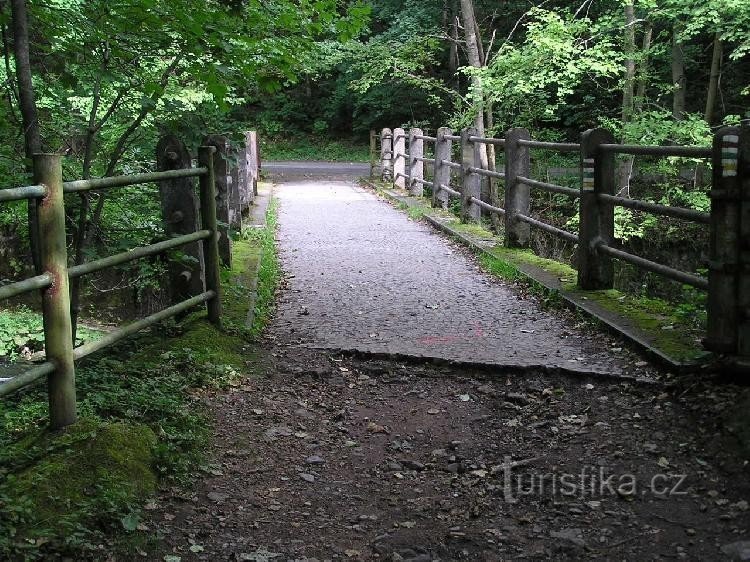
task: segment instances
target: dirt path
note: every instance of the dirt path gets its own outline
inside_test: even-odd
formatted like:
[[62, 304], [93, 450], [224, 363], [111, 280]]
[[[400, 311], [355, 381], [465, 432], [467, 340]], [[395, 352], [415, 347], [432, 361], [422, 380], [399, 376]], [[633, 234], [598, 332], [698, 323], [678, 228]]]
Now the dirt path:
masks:
[[[669, 388], [662, 385], [640, 385], [599, 375], [546, 373], [532, 367], [534, 362], [586, 353], [594, 346], [610, 350], [616, 343], [587, 333], [568, 319], [558, 320], [482, 275], [469, 258], [438, 236], [356, 189], [332, 183], [313, 194], [298, 184], [281, 187], [281, 241], [283, 266], [290, 276], [281, 295], [278, 314], [262, 350], [261, 372], [227, 393], [202, 397], [216, 419], [211, 463], [193, 490], [167, 490], [148, 507], [147, 529], [157, 532], [160, 542], [142, 553], [145, 560], [272, 561], [355, 560], [426, 561], [534, 559], [730, 559], [747, 553], [750, 522], [748, 467], [720, 420], [738, 389], [711, 386], [694, 379]], [[442, 341], [439, 352], [450, 359], [494, 345], [498, 365], [508, 360], [511, 349], [533, 353], [523, 370], [500, 366], [482, 371], [443, 364], [359, 359], [309, 345], [375, 350], [409, 349], [427, 355], [434, 349], [419, 340], [434, 333], [472, 335], [474, 311], [454, 299], [459, 285], [470, 302], [494, 303], [502, 313], [512, 305], [528, 311], [509, 324], [494, 308], [482, 314], [482, 337]], [[510, 339], [492, 322], [549, 334], [548, 350], [560, 348], [562, 355], [540, 352], [518, 329]], [[625, 371], [634, 359], [622, 352], [606, 351], [579, 370], [611, 362]], [[345, 209], [330, 228], [321, 227], [336, 205]], [[345, 225], [360, 221], [370, 225], [341, 235]], [[400, 299], [411, 316], [395, 316]]]

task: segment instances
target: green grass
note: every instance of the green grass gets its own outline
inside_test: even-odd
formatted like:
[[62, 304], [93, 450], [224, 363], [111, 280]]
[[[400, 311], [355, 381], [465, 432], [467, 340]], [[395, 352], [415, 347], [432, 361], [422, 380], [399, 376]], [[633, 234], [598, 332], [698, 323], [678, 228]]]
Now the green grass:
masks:
[[[239, 384], [243, 377], [251, 375], [258, 358], [251, 340], [261, 332], [271, 313], [280, 272], [274, 242], [276, 207], [272, 204], [268, 212], [269, 225], [236, 240], [233, 249], [233, 268], [222, 273], [223, 329], [219, 330], [207, 321], [205, 311], [196, 312], [177, 322], [169, 322], [77, 366], [78, 423], [57, 435], [47, 431], [47, 394], [42, 385], [0, 400], [0, 527], [0, 560], [68, 556], [75, 560], [116, 535], [123, 550], [130, 552], [129, 542], [144, 541], [142, 533], [135, 533], [144, 499], [155, 491], [157, 485], [188, 483], [205, 463], [204, 452], [211, 432], [210, 421], [200, 396]], [[251, 305], [256, 307], [252, 326], [245, 325]], [[260, 271], [256, 300], [253, 274]]]
[[292, 160], [369, 162], [370, 158], [369, 146], [353, 139], [333, 140], [327, 137], [301, 136], [292, 139], [261, 137], [261, 156], [263, 160]]

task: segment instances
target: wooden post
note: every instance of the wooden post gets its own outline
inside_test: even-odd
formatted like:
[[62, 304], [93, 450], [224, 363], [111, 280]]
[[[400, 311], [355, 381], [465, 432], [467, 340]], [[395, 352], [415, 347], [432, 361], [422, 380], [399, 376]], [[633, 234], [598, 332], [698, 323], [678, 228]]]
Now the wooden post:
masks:
[[382, 181], [392, 181], [393, 177], [393, 132], [388, 127], [381, 130], [381, 165]]
[[579, 232], [579, 240], [577, 253], [578, 285], [581, 289], [594, 290], [613, 288], [614, 276], [613, 265], [610, 257], [596, 250], [597, 245], [601, 243], [611, 245], [614, 239], [614, 204], [600, 201], [596, 194], [605, 194], [614, 195], [616, 178], [615, 171], [615, 156], [613, 152], [601, 152], [598, 147], [602, 144], [613, 144], [617, 142], [609, 131], [600, 128], [588, 130], [581, 135], [581, 178]]
[[393, 131], [393, 182], [397, 188], [405, 188], [406, 184], [406, 138], [404, 128], [395, 128]]
[[209, 135], [204, 140], [204, 146], [214, 146], [217, 150], [214, 160], [215, 185], [217, 194], [216, 201], [216, 216], [220, 237], [218, 242], [220, 258], [224, 266], [231, 268], [232, 260], [232, 252], [230, 231], [229, 190], [230, 171], [229, 164], [229, 140], [223, 135]]
[[377, 132], [374, 130], [370, 130], [369, 138], [370, 144], [370, 179], [380, 176], [380, 172], [378, 169], [379, 164], [379, 160], [377, 152]]
[[461, 205], [461, 218], [462, 222], [477, 221], [481, 220], [481, 207], [471, 200], [471, 198], [480, 199], [481, 195], [481, 176], [475, 172], [470, 171], [470, 168], [481, 168], [480, 144], [469, 141], [469, 137], [474, 136], [478, 136], [478, 130], [475, 128], [468, 128], [461, 131], [462, 166]]
[[434, 154], [435, 158], [433, 181], [434, 185], [432, 193], [432, 206], [444, 208], [448, 205], [449, 198], [448, 194], [440, 189], [441, 185], [450, 185], [451, 168], [441, 161], [451, 161], [452, 147], [452, 141], [445, 136], [452, 136], [453, 132], [450, 128], [444, 127], [438, 129], [436, 136], [436, 141]]
[[722, 127], [716, 133], [713, 140], [710, 238], [709, 247], [709, 286], [707, 304], [707, 334], [704, 344], [708, 350], [718, 353], [735, 354], [739, 352], [740, 328], [740, 311], [748, 307], [748, 295], [744, 290], [747, 284], [738, 282], [741, 264], [747, 257], [747, 249], [741, 247], [743, 238], [750, 230], [750, 222], [743, 196], [738, 164], [740, 132], [739, 127]]
[[228, 208], [229, 228], [239, 231], [242, 229], [242, 211], [243, 207], [241, 199], [241, 193], [242, 189], [241, 182], [241, 171], [240, 160], [244, 160], [244, 150], [240, 150], [233, 142], [228, 146], [228, 163], [229, 169], [228, 180]]
[[[188, 234], [199, 230], [199, 208], [195, 190], [195, 182], [192, 177], [159, 182], [159, 191], [161, 203], [161, 210], [166, 236], [173, 237]], [[170, 260], [168, 266], [170, 300], [173, 305], [202, 293], [205, 289], [203, 276], [204, 266], [203, 247], [198, 241], [181, 248], [181, 252], [188, 260]], [[192, 168], [191, 156], [184, 143], [171, 134], [159, 139], [157, 146], [157, 169], [161, 171]]]
[[248, 172], [251, 179], [250, 187], [252, 188], [249, 193], [253, 196], [258, 195], [258, 183], [260, 180], [261, 160], [259, 142], [258, 136], [256, 131], [247, 131], [245, 134], [245, 142], [247, 153], [247, 162]]
[[424, 157], [424, 143], [423, 139], [415, 137], [423, 135], [423, 130], [419, 128], [411, 128], [409, 132], [409, 154], [408, 177], [409, 180], [408, 187], [411, 194], [418, 197], [422, 197], [423, 193], [423, 185], [420, 180], [424, 180], [424, 162], [419, 159]]
[[39, 247], [42, 270], [52, 276], [52, 285], [43, 291], [43, 317], [46, 358], [55, 365], [55, 370], [48, 378], [48, 390], [50, 425], [52, 429], [60, 429], [75, 422], [77, 418], [76, 405], [75, 371], [73, 355], [72, 328], [70, 313], [69, 281], [67, 267], [67, 240], [65, 226], [65, 214], [63, 193], [61, 156], [50, 154], [34, 154], [33, 159], [34, 182], [45, 186], [47, 192], [38, 208], [38, 218], [41, 237]]
[[220, 277], [219, 238], [220, 234], [217, 222], [216, 207], [215, 168], [215, 146], [200, 146], [199, 151], [199, 166], [207, 168], [208, 172], [200, 177], [200, 207], [202, 228], [211, 231], [212, 235], [203, 241], [203, 247], [205, 258], [205, 269], [206, 289], [215, 293], [215, 297], [206, 302], [209, 321], [217, 327], [221, 327], [221, 290]]
[[521, 183], [516, 179], [520, 176], [530, 178], [530, 155], [528, 147], [520, 145], [518, 141], [530, 139], [529, 130], [522, 128], [514, 128], [505, 132], [505, 198], [504, 202], [506, 213], [504, 218], [505, 240], [505, 246], [512, 248], [528, 248], [530, 241], [530, 225], [519, 220], [517, 214], [530, 215], [530, 190], [528, 185]]
[[738, 138], [737, 153], [733, 153], [731, 143], [727, 143], [723, 148], [722, 168], [730, 172], [733, 164], [736, 170], [741, 201], [740, 206], [740, 236], [739, 240], [740, 264], [738, 279], [738, 300], [740, 321], [738, 328], [737, 353], [742, 360], [747, 373], [750, 356], [750, 119], [743, 119], [741, 123]]

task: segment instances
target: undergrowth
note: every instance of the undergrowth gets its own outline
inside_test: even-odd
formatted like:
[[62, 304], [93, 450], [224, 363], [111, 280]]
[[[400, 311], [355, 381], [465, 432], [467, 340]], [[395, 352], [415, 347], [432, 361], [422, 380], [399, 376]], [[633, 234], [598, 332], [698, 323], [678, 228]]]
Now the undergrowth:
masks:
[[290, 160], [368, 162], [370, 158], [369, 146], [359, 143], [354, 140], [333, 140], [327, 137], [305, 136], [299, 136], [292, 139], [261, 137], [261, 152], [263, 160]]
[[[178, 322], [170, 321], [78, 365], [76, 375], [79, 421], [58, 435], [47, 430], [47, 392], [41, 385], [0, 400], [0, 519], [0, 559], [28, 559], [65, 556], [75, 559], [85, 555], [98, 557], [112, 536], [135, 531], [139, 527], [141, 506], [158, 485], [188, 483], [200, 469], [209, 470], [204, 454], [211, 428], [203, 399], [204, 395], [241, 384], [241, 379], [249, 374], [248, 359], [254, 359], [250, 339], [261, 332], [271, 313], [279, 269], [274, 246], [275, 205], [268, 210], [269, 224], [235, 243], [236, 270], [223, 272], [224, 329], [220, 330], [207, 322], [205, 312], [195, 312]], [[258, 246], [262, 247], [256, 312], [251, 328], [241, 329], [251, 303], [252, 287], [244, 283], [241, 270], [249, 268]]]

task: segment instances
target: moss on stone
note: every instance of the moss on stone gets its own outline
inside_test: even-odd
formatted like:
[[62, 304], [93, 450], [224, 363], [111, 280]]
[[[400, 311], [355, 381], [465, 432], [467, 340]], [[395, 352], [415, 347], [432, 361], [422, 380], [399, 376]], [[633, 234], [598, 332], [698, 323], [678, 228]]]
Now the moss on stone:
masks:
[[152, 430], [145, 425], [134, 423], [112, 423], [91, 419], [82, 419], [62, 433], [51, 433], [46, 430], [35, 431], [13, 445], [11, 453], [13, 461], [9, 475], [0, 487], [0, 496], [10, 505], [26, 507], [13, 514], [15, 520], [13, 541], [17, 544], [38, 545], [47, 541], [62, 542], [82, 539], [88, 528], [109, 524], [116, 515], [155, 492], [158, 480], [153, 467], [153, 453], [158, 441]]

